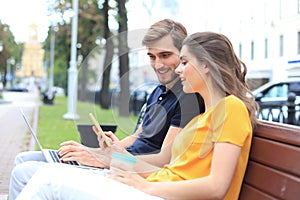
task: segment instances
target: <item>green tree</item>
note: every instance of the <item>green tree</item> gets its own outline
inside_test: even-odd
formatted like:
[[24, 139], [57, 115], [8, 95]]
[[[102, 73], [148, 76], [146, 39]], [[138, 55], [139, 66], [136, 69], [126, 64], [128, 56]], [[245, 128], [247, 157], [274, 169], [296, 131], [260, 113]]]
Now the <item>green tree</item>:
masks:
[[[89, 1], [79, 0], [78, 33], [78, 41], [81, 47], [78, 52], [82, 55], [84, 61], [81, 67], [79, 91], [78, 96], [80, 100], [85, 100], [86, 94], [86, 88], [87, 80], [92, 76], [88, 72], [88, 59], [90, 59], [89, 54], [97, 45], [95, 42], [98, 38], [102, 38], [106, 39], [105, 50], [105, 57], [103, 61], [104, 70], [102, 74], [101, 92], [100, 99], [100, 106], [105, 109], [109, 108], [109, 89], [111, 65], [114, 53], [114, 38], [109, 26], [109, 19], [108, 15], [109, 11], [115, 9], [109, 6], [109, 0], [100, 1], [96, 0], [91, 0]], [[127, 35], [127, 14], [125, 6], [126, 0], [117, 1], [118, 14], [116, 17], [119, 24], [118, 36], [119, 62], [120, 68], [121, 90], [120, 101], [124, 100], [128, 102], [129, 96], [129, 65]], [[59, 26], [59, 31], [56, 36], [64, 38], [60, 44], [58, 39], [56, 39], [55, 50], [55, 68], [59, 68], [58, 63], [61, 63], [66, 75], [69, 64], [70, 45], [69, 32], [70, 27], [69, 22], [64, 20], [63, 15], [64, 17], [71, 7], [71, 0], [63, 1], [56, 0], [52, 10], [50, 5], [51, 13], [62, 17], [62, 21], [58, 22]], [[120, 104], [119, 112], [121, 116], [128, 116], [129, 114], [128, 106], [125, 104]], [[54, 83], [57, 84], [58, 78], [64, 76], [59, 76], [55, 73]], [[61, 26], [65, 26], [69, 29], [65, 28], [61, 30]], [[68, 59], [64, 56], [67, 52], [68, 56]], [[47, 41], [49, 47], [49, 38]], [[68, 38], [63, 37], [68, 35]]]
[[[70, 55], [70, 44], [71, 32], [69, 24], [63, 24], [58, 27], [58, 31], [56, 32], [55, 33], [55, 53], [54, 74], [54, 85], [59, 86], [65, 88], [65, 91], [67, 91], [67, 70], [69, 65]], [[47, 64], [49, 67], [50, 50], [50, 41], [51, 31], [49, 28], [48, 36], [44, 44], [45, 53], [46, 61], [47, 59]]]
[[[0, 39], [2, 48], [0, 54], [0, 73], [5, 76], [6, 76], [6, 72], [7, 60], [12, 57], [14, 58], [16, 64], [19, 63], [20, 63], [21, 59], [22, 52], [24, 44], [23, 43], [17, 44], [19, 43], [16, 43], [14, 36], [10, 29], [9, 25], [5, 24], [2, 23], [0, 19]], [[12, 66], [12, 73], [15, 69], [16, 65], [14, 66]], [[3, 82], [4, 80], [4, 85], [6, 84], [6, 80], [4, 77]]]
[[[81, 100], [86, 100], [86, 85], [89, 73], [87, 73], [88, 67], [87, 63], [88, 63], [87, 59], [89, 59], [89, 54], [97, 45], [95, 41], [99, 36], [103, 35], [103, 30], [102, 9], [99, 9], [99, 4], [98, 0], [91, 0], [87, 1], [83, 0], [79, 0], [78, 25], [78, 35], [77, 40], [80, 45], [80, 49], [78, 49], [78, 54], [80, 54], [85, 62], [81, 63], [83, 64], [80, 69], [80, 81], [78, 97]], [[70, 20], [65, 18], [71, 11], [71, 0], [65, 1], [60, 1], [58, 0], [49, 5], [49, 15], [59, 16], [61, 17], [59, 21], [54, 22], [59, 29], [60, 30], [56, 33], [55, 46], [55, 60], [54, 67], [55, 65], [54, 76], [54, 85], [61, 85], [67, 90], [67, 71], [69, 67], [70, 55], [71, 31]], [[50, 49], [50, 35], [49, 33], [45, 45], [45, 49]]]
[[99, 37], [99, 36], [103, 36], [103, 14], [102, 9], [99, 9], [99, 5], [97, 0], [91, 0], [93, 1], [81, 2], [79, 4], [80, 9], [78, 19], [78, 42], [81, 46], [80, 53], [83, 58], [85, 62], [82, 62], [81, 68], [79, 89], [78, 96], [79, 100], [86, 100], [87, 94], [87, 80], [93, 77], [89, 77], [88, 70], [88, 66], [89, 60], [93, 56], [88, 56], [91, 51], [97, 46], [96, 41]]

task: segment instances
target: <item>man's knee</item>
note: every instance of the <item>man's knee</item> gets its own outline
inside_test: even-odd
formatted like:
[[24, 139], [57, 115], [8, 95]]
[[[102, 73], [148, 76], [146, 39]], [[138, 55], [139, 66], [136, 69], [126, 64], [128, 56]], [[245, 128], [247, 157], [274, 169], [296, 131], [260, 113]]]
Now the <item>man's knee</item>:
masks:
[[20, 153], [15, 157], [14, 162], [14, 166], [16, 166], [24, 162], [24, 157], [26, 154], [26, 152], [22, 152]]
[[33, 175], [27, 171], [28, 166], [27, 163], [18, 163], [13, 169], [11, 173], [10, 181], [10, 185], [9, 192], [10, 199], [15, 199], [23, 189], [26, 185], [27, 183]]
[[26, 162], [20, 163], [13, 168], [11, 177], [20, 181], [24, 181], [27, 182], [36, 172], [39, 168], [45, 164], [44, 162], [28, 161]]
[[26, 152], [22, 152], [18, 154], [15, 158], [14, 162], [14, 166], [16, 166], [22, 163], [30, 161], [37, 161], [46, 162], [46, 161], [42, 153], [43, 152], [37, 151], [24, 151]]

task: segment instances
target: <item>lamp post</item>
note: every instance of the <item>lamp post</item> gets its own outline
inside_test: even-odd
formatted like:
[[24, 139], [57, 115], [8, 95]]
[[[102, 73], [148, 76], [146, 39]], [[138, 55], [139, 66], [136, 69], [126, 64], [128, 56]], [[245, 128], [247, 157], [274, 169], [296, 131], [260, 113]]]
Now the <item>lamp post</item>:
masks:
[[14, 65], [15, 64], [15, 60], [14, 57], [9, 57], [11, 58], [7, 59], [6, 64], [6, 88], [7, 88], [11, 87], [11, 83], [13, 78], [13, 74], [11, 72], [11, 65]]
[[[2, 95], [3, 85], [3, 75], [0, 71], [0, 96]], [[0, 39], [0, 55], [2, 53], [3, 49], [3, 43]], [[0, 98], [1, 100], [1, 97]]]
[[78, 79], [77, 61], [76, 59], [77, 49], [76, 44], [77, 46], [77, 41], [78, 11], [78, 0], [73, 0], [72, 2], [72, 6], [74, 14], [72, 18], [72, 25], [71, 46], [71, 54], [70, 65], [68, 71], [68, 112], [62, 116], [64, 119], [75, 120], [80, 118], [78, 114], [76, 113], [77, 103], [77, 91], [78, 85], [77, 87]]
[[58, 29], [59, 28], [55, 26], [51, 26], [51, 30], [50, 47], [50, 61], [49, 82], [48, 90], [49, 92], [48, 96], [51, 100], [53, 93], [52, 89], [53, 91], [54, 81], [54, 65], [55, 49], [55, 33]]
[[0, 53], [2, 53], [3, 49], [3, 43], [0, 39]]

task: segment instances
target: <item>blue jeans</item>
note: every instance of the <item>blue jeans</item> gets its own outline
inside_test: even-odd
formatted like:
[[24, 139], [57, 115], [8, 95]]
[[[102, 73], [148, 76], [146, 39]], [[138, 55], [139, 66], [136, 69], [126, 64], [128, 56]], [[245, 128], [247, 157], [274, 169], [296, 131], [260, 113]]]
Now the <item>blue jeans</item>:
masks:
[[15, 200], [31, 178], [39, 168], [45, 164], [46, 164], [46, 161], [43, 155], [40, 151], [30, 151], [26, 152], [23, 152], [18, 154], [15, 159], [14, 163], [14, 167], [11, 174], [9, 190], [9, 199], [11, 200]]

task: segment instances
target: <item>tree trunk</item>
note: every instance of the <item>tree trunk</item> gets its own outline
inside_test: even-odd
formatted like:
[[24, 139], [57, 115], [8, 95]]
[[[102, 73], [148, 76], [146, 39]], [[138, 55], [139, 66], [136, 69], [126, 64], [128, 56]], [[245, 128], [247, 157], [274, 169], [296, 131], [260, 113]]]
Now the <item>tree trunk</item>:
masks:
[[80, 101], [84, 101], [88, 100], [87, 97], [87, 87], [86, 89], [87, 78], [88, 62], [88, 57], [86, 57], [87, 61], [86, 59], [85, 62], [82, 63], [80, 70], [80, 76], [81, 76], [80, 78], [81, 80], [79, 84], [78, 91], [78, 98]]
[[120, 98], [119, 102], [123, 102], [119, 104], [119, 115], [125, 117], [129, 116], [129, 60], [128, 53], [127, 30], [128, 30], [127, 25], [127, 14], [125, 6], [125, 0], [118, 0], [118, 9], [119, 19], [118, 24], [119, 22], [119, 28], [118, 33], [119, 31], [118, 39], [119, 59], [120, 79], [121, 89]]
[[109, 92], [110, 74], [112, 62], [114, 51], [114, 46], [113, 41], [112, 39], [108, 39], [106, 42], [106, 47], [104, 63], [103, 70], [102, 87], [100, 95], [100, 102], [101, 108], [105, 109], [109, 109], [111, 102], [110, 94]]
[[109, 8], [108, 1], [110, 0], [105, 0], [104, 5], [103, 3], [104, 23], [104, 38], [106, 39], [105, 50], [106, 48], [104, 62], [103, 66], [102, 83], [101, 91], [100, 96], [100, 104], [101, 108], [105, 109], [109, 109], [110, 105], [110, 100], [111, 100], [109, 92], [110, 74], [112, 62], [114, 51], [114, 46], [112, 38], [110, 38], [111, 34], [108, 21], [108, 14]]

